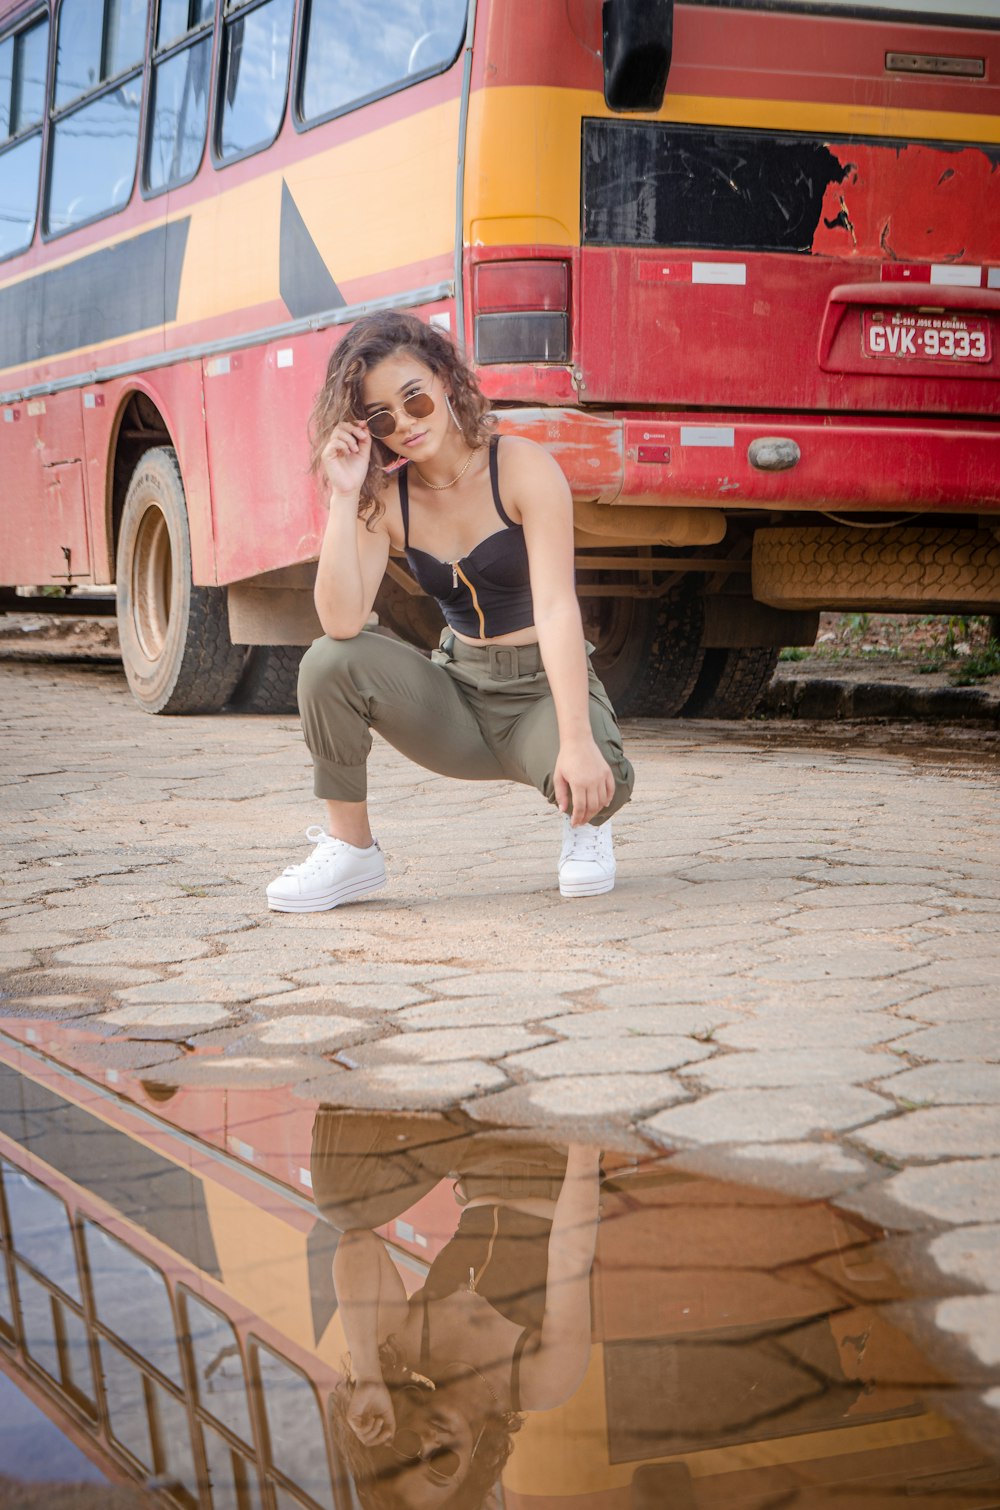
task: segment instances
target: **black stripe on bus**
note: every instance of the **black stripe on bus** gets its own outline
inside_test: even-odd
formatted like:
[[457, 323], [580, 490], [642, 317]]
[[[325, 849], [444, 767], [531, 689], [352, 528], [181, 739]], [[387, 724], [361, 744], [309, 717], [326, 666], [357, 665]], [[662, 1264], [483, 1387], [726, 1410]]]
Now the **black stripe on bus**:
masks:
[[80, 1187], [92, 1193], [205, 1274], [221, 1279], [221, 1270], [209, 1222], [202, 1180], [11, 1067], [0, 1063], [0, 1131]]
[[190, 221], [186, 218], [142, 233], [135, 237], [0, 289], [0, 369], [45, 359], [161, 325], [176, 318], [180, 284]]

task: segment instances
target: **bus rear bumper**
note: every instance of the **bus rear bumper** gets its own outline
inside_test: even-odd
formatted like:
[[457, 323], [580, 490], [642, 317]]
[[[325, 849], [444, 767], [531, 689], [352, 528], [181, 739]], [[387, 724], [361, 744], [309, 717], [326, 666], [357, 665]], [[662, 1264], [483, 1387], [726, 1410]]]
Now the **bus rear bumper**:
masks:
[[907, 510], [978, 513], [1000, 512], [1000, 425], [978, 420], [764, 414], [742, 415], [652, 411], [621, 414], [566, 408], [518, 408], [499, 411], [500, 429], [534, 438], [550, 450], [565, 471], [575, 499], [603, 504], [736, 510], [898, 512]]

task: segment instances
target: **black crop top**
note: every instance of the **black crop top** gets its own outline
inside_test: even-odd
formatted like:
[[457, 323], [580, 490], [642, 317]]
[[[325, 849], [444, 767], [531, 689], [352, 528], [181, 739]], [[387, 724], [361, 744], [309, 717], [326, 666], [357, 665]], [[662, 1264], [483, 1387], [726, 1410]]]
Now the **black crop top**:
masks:
[[436, 599], [450, 628], [472, 638], [488, 639], [531, 626], [534, 620], [526, 544], [522, 525], [514, 524], [505, 511], [500, 498], [498, 480], [498, 436], [492, 436], [489, 443], [489, 470], [494, 506], [505, 526], [483, 539], [466, 556], [447, 563], [409, 544], [408, 467], [399, 471], [399, 492], [404, 534], [404, 553], [416, 582]]

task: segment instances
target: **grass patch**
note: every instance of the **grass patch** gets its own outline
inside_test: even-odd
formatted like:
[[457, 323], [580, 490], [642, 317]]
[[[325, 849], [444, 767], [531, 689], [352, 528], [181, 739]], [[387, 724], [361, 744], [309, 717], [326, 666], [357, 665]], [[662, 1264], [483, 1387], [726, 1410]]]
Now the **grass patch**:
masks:
[[973, 653], [963, 660], [961, 665], [951, 674], [949, 680], [956, 686], [974, 685], [994, 676], [1000, 676], [1000, 642], [992, 638], [981, 651]]

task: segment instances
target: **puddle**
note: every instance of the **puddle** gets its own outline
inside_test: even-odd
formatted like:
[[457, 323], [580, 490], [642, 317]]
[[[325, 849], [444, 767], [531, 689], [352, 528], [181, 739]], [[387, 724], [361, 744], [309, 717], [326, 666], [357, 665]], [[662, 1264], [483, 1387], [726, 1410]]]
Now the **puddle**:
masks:
[[439, 1116], [337, 1112], [284, 1088], [239, 1089], [151, 1086], [123, 1071], [112, 1089], [0, 1033], [0, 1506], [119, 1510], [138, 1505], [224, 1510], [662, 1510], [922, 1507], [984, 1509], [1000, 1506], [1000, 1462], [974, 1413], [990, 1380], [945, 1374], [905, 1327], [907, 1290], [881, 1232], [835, 1206], [676, 1170], [668, 1157], [627, 1154], [482, 1128]]

